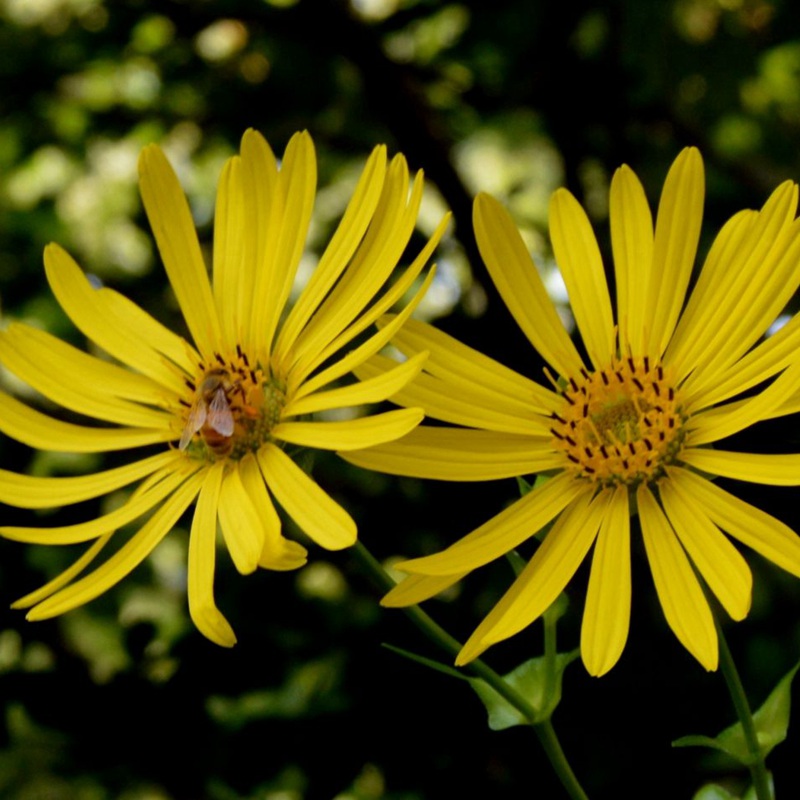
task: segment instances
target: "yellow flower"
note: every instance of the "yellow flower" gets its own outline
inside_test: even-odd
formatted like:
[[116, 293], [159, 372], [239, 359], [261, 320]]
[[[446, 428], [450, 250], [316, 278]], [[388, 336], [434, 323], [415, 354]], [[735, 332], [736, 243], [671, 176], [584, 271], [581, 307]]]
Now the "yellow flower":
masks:
[[[403, 606], [429, 598], [473, 570], [506, 553], [552, 522], [552, 528], [521, 574], [467, 641], [456, 661], [461, 665], [530, 624], [546, 610], [568, 583], [593, 544], [594, 550], [581, 634], [581, 653], [588, 672], [601, 676], [617, 662], [628, 636], [631, 597], [630, 518], [638, 512], [644, 545], [663, 613], [679, 640], [709, 671], [718, 667], [718, 645], [714, 621], [696, 572], [735, 621], [749, 613], [752, 576], [744, 559], [724, 534], [733, 537], [793, 574], [800, 576], [800, 539], [785, 524], [730, 494], [708, 478], [713, 475], [766, 484], [800, 484], [800, 454], [766, 455], [712, 449], [710, 445], [758, 421], [798, 410], [797, 391], [800, 381], [800, 316], [796, 316], [770, 338], [762, 339], [800, 283], [800, 221], [794, 220], [798, 188], [787, 181], [774, 192], [762, 210], [737, 213], [720, 231], [685, 303], [701, 226], [704, 185], [702, 161], [697, 149], [686, 149], [676, 159], [665, 182], [655, 226], [640, 182], [626, 165], [616, 172], [610, 188], [610, 218], [616, 292], [616, 321], [596, 239], [584, 210], [567, 190], [557, 190], [550, 204], [550, 236], [587, 356], [581, 355], [562, 325], [512, 219], [498, 202], [483, 194], [475, 198], [474, 221], [479, 247], [493, 280], [524, 334], [560, 377], [546, 389], [425, 324], [414, 322], [394, 336], [393, 343], [410, 358], [423, 351], [431, 353], [420, 376], [392, 399], [399, 404], [423, 407], [427, 416], [463, 427], [421, 426], [400, 441], [345, 456], [355, 464], [396, 474], [475, 482], [542, 472], [551, 477], [492, 519], [440, 553], [398, 564], [409, 575], [383, 601], [388, 606]], [[376, 356], [358, 372], [365, 378], [386, 373], [394, 362]], [[753, 397], [739, 396], [774, 377]]]
[[[296, 303], [286, 307], [303, 249], [315, 196], [316, 162], [312, 140], [306, 132], [293, 136], [279, 165], [266, 141], [255, 131], [246, 131], [239, 155], [227, 160], [217, 196], [213, 251], [213, 282], [209, 280], [187, 201], [165, 156], [156, 145], [145, 147], [139, 162], [141, 195], [166, 271], [194, 344], [169, 330], [123, 296], [108, 288], [96, 289], [66, 252], [53, 243], [45, 249], [45, 268], [52, 292], [79, 330], [119, 363], [87, 354], [40, 330], [15, 322], [0, 333], [0, 363], [57, 405], [112, 425], [94, 427], [59, 421], [0, 393], [0, 430], [35, 448], [87, 453], [150, 447], [147, 453], [125, 465], [87, 476], [42, 478], [0, 470], [0, 501], [23, 508], [42, 508], [81, 502], [142, 481], [123, 506], [95, 520], [59, 528], [0, 528], [6, 538], [42, 544], [94, 543], [70, 569], [14, 605], [29, 608], [28, 619], [52, 618], [96, 597], [137, 567], [196, 500], [188, 553], [188, 599], [192, 620], [208, 638], [226, 647], [235, 644], [235, 634], [214, 603], [213, 586], [217, 524], [237, 570], [245, 575], [260, 567], [289, 571], [306, 563], [306, 548], [283, 537], [275, 501], [316, 544], [334, 551], [356, 541], [356, 523], [287, 454], [286, 445], [335, 450], [359, 448], [401, 437], [422, 421], [420, 409], [404, 409], [338, 421], [312, 420], [313, 413], [383, 401], [421, 370], [424, 354], [369, 381], [335, 384], [382, 347], [418, 303], [433, 275], [429, 274], [395, 322], [368, 337], [361, 335], [411, 289], [444, 230], [445, 219], [411, 265], [391, 284], [387, 283], [413, 232], [423, 188], [422, 174], [417, 174], [409, 191], [409, 171], [402, 155], [387, 163], [386, 148], [379, 145], [369, 158], [341, 222]], [[79, 578], [118, 529], [150, 513], [148, 520], [100, 566]]]

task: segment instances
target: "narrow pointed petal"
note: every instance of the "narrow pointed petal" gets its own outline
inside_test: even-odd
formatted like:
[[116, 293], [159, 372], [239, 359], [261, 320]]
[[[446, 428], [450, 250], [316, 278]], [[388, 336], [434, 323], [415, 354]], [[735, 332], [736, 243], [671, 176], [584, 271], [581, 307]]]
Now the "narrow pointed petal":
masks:
[[193, 371], [198, 359], [197, 355], [185, 340], [167, 328], [127, 298], [108, 288], [95, 288], [72, 258], [58, 244], [49, 244], [44, 250], [44, 262], [47, 279], [56, 299], [78, 329], [110, 355], [175, 392], [183, 389], [182, 377], [173, 364], [189, 374]]
[[717, 527], [708, 519], [701, 504], [696, 503], [690, 492], [686, 492], [680, 480], [663, 480], [658, 489], [665, 513], [689, 556], [708, 586], [734, 621], [744, 619], [750, 608], [752, 589], [752, 578], [750, 570], [743, 557]]
[[657, 214], [648, 307], [654, 314], [649, 320], [650, 351], [659, 357], [663, 353], [673, 333], [682, 306], [694, 263], [701, 227], [705, 186], [702, 159], [697, 148], [685, 148], [674, 161], [665, 181]]
[[363, 238], [373, 216], [383, 188], [387, 159], [385, 145], [374, 149], [367, 162], [343, 217], [336, 231], [305, 288], [291, 310], [283, 325], [274, 350], [282, 354], [290, 352], [298, 336], [346, 267]]
[[615, 353], [616, 345], [614, 324], [609, 293], [601, 256], [593, 230], [584, 210], [573, 196], [565, 189], [559, 189], [553, 194], [550, 204], [550, 234], [555, 256], [566, 285], [576, 323], [590, 358], [596, 368], [601, 368], [610, 362]]
[[0, 392], [0, 432], [33, 448], [74, 453], [89, 453], [128, 449], [147, 445], [167, 442], [176, 438], [170, 429], [130, 428], [100, 428], [83, 426], [58, 420], [29, 407], [10, 396]]
[[354, 406], [385, 401], [395, 394], [420, 373], [427, 358], [427, 353], [420, 353], [387, 372], [353, 384], [305, 396], [298, 400], [291, 399], [284, 408], [283, 413], [284, 418], [314, 413], [321, 411]]
[[765, 454], [743, 453], [704, 448], [688, 448], [681, 453], [681, 462], [703, 472], [713, 475], [745, 481], [770, 485], [793, 486], [800, 485], [800, 454]]
[[270, 497], [256, 458], [253, 454], [248, 454], [240, 461], [240, 473], [243, 485], [261, 519], [263, 525], [264, 541], [258, 566], [269, 569], [283, 571], [295, 569], [304, 565], [307, 560], [307, 549], [300, 544], [285, 538], [282, 534], [281, 520]]
[[155, 145], [149, 145], [142, 151], [139, 162], [140, 189], [145, 209], [166, 271], [191, 335], [204, 357], [209, 358], [219, 347], [221, 336], [219, 321], [209, 281], [188, 203], [173, 170], [162, 151]]
[[629, 167], [624, 165], [615, 172], [610, 189], [610, 225], [616, 280], [619, 337], [624, 353], [627, 345], [634, 354], [644, 352], [644, 333], [650, 312], [647, 306], [649, 297], [648, 288], [651, 277], [653, 244], [654, 237], [652, 215], [642, 186], [635, 174]]
[[768, 514], [725, 491], [712, 482], [688, 470], [672, 467], [667, 470], [670, 479], [681, 482], [681, 488], [691, 499], [692, 504], [699, 504], [711, 520], [724, 531], [778, 566], [800, 578], [800, 538], [791, 528]]
[[99, 538], [68, 568], [38, 589], [24, 596], [11, 604], [11, 609], [19, 609], [30, 608], [59, 590], [68, 584], [77, 576], [95, 559], [112, 537], [114, 532], [112, 531]]
[[495, 285], [520, 328], [537, 351], [562, 375], [578, 374], [583, 363], [561, 321], [516, 226], [507, 211], [493, 198], [482, 192], [474, 199], [473, 222], [479, 250]]
[[643, 539], [656, 589], [665, 617], [670, 627], [684, 647], [709, 671], [716, 670], [718, 663], [718, 640], [710, 608], [687, 557], [666, 517], [644, 482], [637, 492]]
[[404, 607], [417, 604], [438, 594], [456, 583], [464, 577], [465, 573], [463, 574], [440, 576], [410, 575], [405, 578], [386, 594], [380, 601], [382, 606], [391, 608]]
[[216, 557], [217, 511], [219, 506], [220, 492], [224, 465], [219, 461], [207, 471], [199, 493], [191, 527], [188, 557], [187, 590], [190, 615], [198, 630], [209, 639], [220, 646], [231, 647], [236, 643], [235, 633], [228, 622], [218, 609], [214, 600], [213, 587]]
[[66, 477], [40, 477], [23, 475], [0, 469], [0, 501], [21, 508], [47, 508], [73, 504], [114, 491], [161, 469], [168, 469], [184, 460], [184, 455], [175, 451], [166, 451], [131, 464], [84, 476]]
[[293, 444], [328, 450], [356, 450], [398, 439], [408, 433], [420, 423], [425, 416], [420, 409], [400, 409], [344, 421], [320, 422], [280, 422], [272, 431], [272, 436], [276, 439]]
[[628, 489], [624, 486], [618, 486], [610, 500], [607, 511], [602, 520], [595, 546], [581, 630], [581, 654], [583, 662], [589, 674], [598, 677], [609, 671], [617, 662], [625, 646], [629, 631], [631, 600], [630, 524]]
[[189, 471], [183, 470], [175, 470], [166, 476], [151, 489], [134, 495], [122, 506], [109, 513], [83, 523], [49, 528], [43, 527], [26, 527], [8, 526], [0, 527], [0, 535], [8, 539], [39, 544], [60, 545], [79, 543], [94, 539], [116, 530], [140, 517], [159, 504], [177, 488], [195, 469]]
[[256, 570], [264, 546], [265, 532], [260, 514], [244, 487], [237, 463], [227, 472], [222, 481], [218, 512], [222, 533], [234, 564], [239, 572], [244, 575], [249, 574]]
[[203, 472], [191, 477], [167, 499], [161, 507], [129, 541], [97, 569], [42, 601], [28, 612], [27, 618], [31, 620], [42, 620], [67, 612], [95, 598], [120, 581], [145, 559], [153, 549], [174, 526], [198, 493], [203, 477]]
[[338, 453], [343, 459], [360, 467], [391, 474], [420, 478], [457, 481], [484, 481], [537, 473], [563, 466], [563, 455], [554, 452], [549, 441], [538, 441], [533, 438], [484, 430], [454, 429], [443, 427], [420, 426], [399, 440], [359, 451]]
[[338, 550], [355, 544], [357, 532], [355, 523], [347, 512], [328, 495], [281, 450], [275, 445], [267, 444], [258, 453], [258, 462], [267, 483], [278, 502], [301, 529], [316, 543], [329, 550]]
[[396, 566], [406, 572], [436, 576], [464, 574], [509, 552], [534, 535], [561, 513], [566, 507], [584, 495], [590, 496], [593, 490], [577, 481], [570, 474], [562, 473], [549, 480], [512, 504], [487, 522], [440, 553], [402, 562]]
[[456, 659], [457, 666], [468, 663], [489, 646], [510, 637], [536, 620], [556, 599], [579, 567], [596, 537], [603, 517], [607, 513], [611, 492], [605, 491], [592, 500], [590, 491], [576, 499], [559, 518], [529, 562], [511, 586], [466, 642]]

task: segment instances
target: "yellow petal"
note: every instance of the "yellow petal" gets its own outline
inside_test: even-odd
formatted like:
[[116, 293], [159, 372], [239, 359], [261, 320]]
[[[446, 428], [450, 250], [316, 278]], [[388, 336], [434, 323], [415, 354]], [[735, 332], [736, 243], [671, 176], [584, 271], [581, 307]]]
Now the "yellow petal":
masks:
[[326, 549], [336, 550], [351, 546], [356, 540], [356, 525], [348, 513], [328, 495], [281, 450], [276, 445], [266, 444], [257, 454], [258, 462], [268, 486], [279, 503], [300, 528], [315, 542]]
[[286, 354], [292, 351], [295, 340], [348, 264], [363, 237], [372, 218], [383, 188], [386, 171], [386, 146], [379, 146], [374, 149], [367, 162], [343, 217], [334, 235], [325, 250], [314, 272], [294, 305], [281, 329], [275, 348], [276, 353]]
[[83, 542], [102, 536], [131, 522], [146, 513], [172, 493], [188, 476], [199, 468], [199, 464], [188, 472], [183, 469], [173, 470], [148, 491], [140, 492], [133, 496], [122, 506], [109, 513], [83, 523], [57, 527], [24, 527], [8, 526], [0, 527], [0, 535], [8, 539], [40, 544], [61, 545]]
[[194, 341], [205, 358], [209, 359], [219, 348], [221, 337], [220, 327], [208, 277], [188, 204], [174, 171], [161, 150], [155, 145], [149, 145], [142, 151], [139, 161], [140, 190], [145, 209], [168, 277]]
[[281, 521], [269, 495], [256, 459], [253, 454], [247, 454], [240, 462], [239, 470], [245, 490], [259, 514], [264, 528], [264, 542], [258, 566], [269, 569], [284, 571], [295, 569], [304, 565], [307, 560], [307, 550], [298, 543], [284, 538], [281, 532]]
[[565, 189], [559, 189], [553, 195], [550, 202], [550, 214], [549, 229], [555, 256], [566, 286], [576, 323], [589, 356], [596, 369], [602, 368], [610, 362], [616, 351], [615, 331], [610, 299], [601, 256], [593, 230], [584, 210], [573, 196]]
[[265, 540], [265, 532], [260, 513], [246, 491], [241, 478], [238, 464], [235, 464], [223, 478], [218, 507], [220, 526], [228, 549], [235, 566], [241, 574], [250, 574], [257, 568]]
[[562, 473], [547, 481], [524, 496], [463, 538], [443, 551], [433, 555], [401, 562], [397, 568], [407, 572], [430, 575], [445, 575], [464, 574], [509, 552], [534, 535], [582, 495], [591, 495], [593, 490], [566, 473]]
[[39, 477], [23, 475], [0, 469], [0, 501], [21, 508], [46, 508], [72, 504], [114, 491], [161, 469], [171, 469], [185, 459], [184, 454], [173, 451], [166, 451], [131, 464], [84, 476], [66, 477]]
[[55, 419], [27, 406], [13, 398], [0, 392], [0, 432], [33, 448], [76, 453], [88, 453], [119, 450], [166, 442], [176, 438], [170, 429], [127, 428], [101, 428], [82, 426]]
[[793, 486], [800, 485], [800, 454], [765, 454], [743, 453], [704, 448], [687, 448], [681, 452], [681, 462], [707, 474], [745, 481], [772, 485]]
[[637, 493], [643, 539], [658, 596], [667, 622], [681, 643], [708, 670], [716, 670], [718, 663], [718, 640], [710, 608], [691, 566], [669, 522], [645, 483], [641, 483]]
[[363, 468], [398, 475], [456, 481], [481, 481], [520, 476], [563, 467], [563, 455], [554, 452], [549, 441], [538, 441], [530, 437], [479, 430], [421, 426], [397, 441], [353, 452], [338, 453], [343, 459]]
[[216, 553], [217, 513], [224, 462], [219, 462], [206, 471], [205, 478], [200, 489], [192, 523], [189, 544], [187, 583], [189, 611], [193, 622], [203, 635], [220, 646], [231, 647], [236, 643], [235, 633], [226, 619], [219, 611], [214, 600], [213, 588]]
[[31, 620], [42, 620], [67, 612], [95, 598], [117, 583], [139, 565], [173, 527], [198, 493], [205, 473], [201, 472], [191, 477], [169, 497], [136, 534], [102, 565], [89, 574], [52, 595], [31, 609], [26, 617]]
[[602, 519], [607, 511], [611, 492], [602, 492], [592, 501], [590, 490], [574, 500], [559, 518], [529, 562], [511, 586], [466, 642], [456, 659], [457, 666], [468, 663], [489, 646], [513, 635], [532, 623], [553, 603], [577, 570], [595, 539]]
[[329, 450], [355, 450], [395, 440], [408, 433], [422, 421], [424, 414], [418, 409], [400, 409], [344, 421], [320, 422], [282, 422], [275, 426], [271, 433], [275, 439], [298, 445]]
[[614, 174], [610, 189], [610, 225], [616, 280], [619, 335], [622, 351], [626, 352], [626, 345], [635, 353], [644, 352], [644, 337], [648, 316], [648, 286], [652, 267], [653, 235], [652, 215], [643, 189], [637, 177], [629, 167], [623, 165]]
[[663, 353], [672, 335], [681, 309], [693, 266], [701, 228], [704, 194], [704, 174], [701, 156], [697, 148], [686, 148], [678, 156], [670, 169], [664, 184], [657, 214], [648, 307], [654, 312], [648, 321], [649, 328], [650, 352], [659, 357]]
[[185, 340], [167, 328], [127, 298], [111, 289], [94, 287], [71, 257], [58, 244], [50, 244], [45, 248], [44, 261], [48, 282], [57, 300], [79, 330], [110, 355], [175, 392], [181, 392], [184, 387], [182, 375], [173, 365], [190, 374], [194, 371], [199, 357]]
[[283, 410], [284, 418], [327, 410], [380, 402], [388, 399], [419, 374], [427, 358], [427, 353], [420, 353], [395, 367], [394, 369], [357, 383], [305, 396], [298, 400], [293, 398], [287, 403]]
[[525, 335], [537, 351], [562, 375], [577, 374], [583, 365], [582, 361], [559, 317], [517, 228], [507, 211], [491, 196], [481, 193], [474, 199], [473, 222], [479, 250], [493, 281], [509, 310]]
[[627, 487], [619, 485], [614, 492], [602, 521], [595, 546], [581, 630], [581, 654], [583, 662], [589, 674], [597, 677], [606, 673], [616, 664], [625, 646], [629, 630], [631, 599], [630, 526], [630, 514]]
[[703, 505], [695, 502], [691, 492], [685, 491], [681, 480], [663, 480], [659, 486], [660, 497], [666, 515], [689, 556], [712, 591], [729, 614], [735, 620], [742, 620], [750, 610], [752, 586], [751, 572], [744, 559], [730, 542], [708, 518], [704, 512]]
[[795, 576], [800, 577], [800, 537], [785, 524], [722, 489], [715, 484], [687, 470], [670, 466], [668, 473], [670, 479], [681, 482], [681, 486], [693, 504], [699, 504], [713, 522], [728, 534]]
[[441, 576], [411, 575], [405, 578], [384, 596], [380, 602], [382, 606], [391, 608], [398, 607], [404, 607], [417, 604], [430, 598], [458, 582], [466, 573], [462, 574]]

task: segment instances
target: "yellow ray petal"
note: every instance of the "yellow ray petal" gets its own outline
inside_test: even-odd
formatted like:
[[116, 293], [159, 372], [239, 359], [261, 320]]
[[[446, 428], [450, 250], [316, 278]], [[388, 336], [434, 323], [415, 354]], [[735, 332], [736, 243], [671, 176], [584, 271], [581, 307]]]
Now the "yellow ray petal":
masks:
[[140, 492], [133, 496], [122, 506], [109, 513], [83, 523], [56, 527], [24, 527], [8, 526], [0, 527], [0, 535], [8, 539], [40, 544], [63, 545], [83, 542], [102, 536], [119, 528], [142, 516], [172, 493], [188, 476], [200, 468], [199, 463], [195, 468], [173, 470], [147, 491]]
[[501, 296], [523, 332], [538, 352], [562, 375], [577, 374], [583, 365], [580, 356], [561, 322], [516, 226], [507, 211], [491, 196], [481, 193], [474, 199], [473, 222], [480, 253]]
[[397, 441], [353, 452], [338, 453], [345, 460], [363, 468], [397, 475], [455, 481], [484, 481], [536, 473], [563, 466], [564, 456], [554, 452], [548, 440], [538, 441], [532, 438], [490, 431], [421, 426]]
[[246, 575], [256, 570], [263, 549], [265, 538], [264, 525], [259, 511], [246, 491], [242, 481], [238, 463], [225, 474], [222, 482], [218, 507], [220, 526], [228, 549], [235, 566], [240, 573]]
[[298, 543], [284, 538], [281, 532], [281, 521], [269, 495], [256, 459], [253, 454], [247, 454], [240, 462], [239, 469], [243, 485], [261, 519], [264, 530], [264, 542], [258, 565], [268, 569], [284, 571], [295, 569], [304, 565], [307, 560], [307, 549]]
[[649, 299], [647, 307], [654, 312], [648, 321], [649, 327], [650, 352], [658, 357], [663, 353], [673, 332], [681, 309], [694, 262], [701, 227], [704, 195], [704, 174], [701, 156], [697, 148], [686, 148], [678, 156], [670, 169], [664, 184], [657, 214], [653, 253], [653, 266], [649, 283]]
[[667, 519], [646, 484], [642, 483], [637, 492], [643, 540], [658, 596], [667, 622], [681, 643], [708, 670], [716, 670], [718, 663], [718, 641], [711, 611], [687, 557]]
[[441, 576], [410, 575], [402, 580], [381, 599], [380, 604], [385, 607], [393, 608], [414, 605], [430, 598], [453, 585], [463, 578], [466, 573], [462, 574]]
[[380, 402], [388, 399], [419, 374], [427, 358], [427, 353], [420, 353], [395, 367], [391, 370], [353, 384], [305, 396], [297, 400], [292, 398], [283, 409], [283, 418], [291, 417], [333, 409]]
[[671, 480], [681, 481], [681, 487], [693, 504], [698, 503], [714, 523], [727, 533], [793, 575], [800, 577], [800, 537], [786, 525], [770, 515], [743, 501], [712, 483], [688, 470], [671, 467], [667, 471]]
[[192, 522], [189, 544], [187, 580], [188, 600], [190, 615], [198, 630], [210, 640], [223, 647], [232, 647], [236, 642], [235, 633], [226, 619], [219, 611], [215, 603], [213, 589], [216, 555], [217, 514], [224, 462], [218, 462], [208, 469], [200, 489]]
[[312, 275], [282, 326], [275, 348], [275, 353], [286, 354], [290, 352], [296, 339], [349, 262], [362, 239], [372, 218], [383, 188], [386, 171], [386, 147], [382, 145], [375, 148], [368, 159], [342, 220]]
[[752, 578], [750, 570], [742, 556], [705, 514], [702, 505], [694, 502], [691, 493], [686, 491], [682, 481], [663, 480], [659, 486], [660, 497], [666, 515], [689, 556], [712, 591], [729, 614], [735, 620], [744, 619], [750, 608], [752, 585]]
[[307, 130], [294, 135], [285, 150], [277, 180], [273, 205], [278, 203], [281, 210], [280, 218], [271, 208], [269, 228], [264, 231], [264, 248], [253, 296], [252, 329], [264, 341], [263, 358], [267, 359], [272, 341], [291, 289], [307, 236], [315, 195], [317, 178], [315, 152], [312, 140]]
[[704, 448], [688, 448], [681, 452], [681, 462], [708, 474], [745, 481], [772, 485], [793, 486], [800, 485], [800, 454], [764, 454], [742, 453]]
[[576, 480], [568, 473], [561, 473], [525, 495], [491, 519], [446, 549], [436, 554], [402, 562], [396, 566], [406, 572], [430, 575], [447, 575], [464, 574], [509, 552], [534, 535], [579, 497], [592, 494], [593, 489]]
[[265, 480], [278, 502], [303, 531], [315, 542], [326, 549], [336, 550], [351, 546], [356, 540], [357, 531], [355, 523], [347, 512], [328, 495], [285, 454], [276, 445], [266, 444], [256, 455]]
[[127, 428], [97, 428], [78, 425], [55, 419], [27, 406], [10, 396], [0, 392], [0, 432], [33, 448], [76, 453], [88, 453], [119, 450], [166, 442], [175, 438], [170, 429]]
[[38, 589], [28, 594], [11, 604], [11, 609], [18, 609], [29, 608], [57, 591], [68, 584], [92, 562], [110, 540], [113, 535], [113, 530], [98, 539], [67, 569]]
[[0, 332], [0, 361], [19, 378], [53, 401], [76, 412], [125, 425], [166, 429], [172, 425], [172, 415], [162, 410], [139, 405], [138, 401], [154, 405], [167, 400], [165, 390], [152, 380], [78, 350], [44, 331], [17, 323]]
[[607, 511], [611, 492], [603, 491], [592, 501], [590, 492], [586, 492], [569, 506], [559, 518], [529, 562], [508, 590], [472, 634], [456, 658], [456, 665], [462, 665], [474, 659], [489, 646], [513, 635], [532, 623], [553, 603], [577, 570], [595, 539], [603, 517]]
[[581, 654], [583, 662], [589, 674], [598, 677], [609, 671], [617, 662], [625, 646], [629, 630], [631, 598], [630, 527], [630, 516], [627, 487], [620, 485], [615, 490], [609, 502], [607, 512], [602, 520], [593, 555], [591, 571], [581, 629]]
[[21, 508], [46, 508], [72, 504], [108, 493], [129, 484], [161, 469], [168, 469], [178, 465], [186, 456], [176, 451], [166, 451], [131, 464], [84, 476], [66, 477], [39, 477], [23, 475], [0, 469], [0, 501]]
[[155, 145], [148, 145], [142, 152], [139, 159], [140, 193], [164, 266], [190, 332], [201, 353], [208, 360], [219, 347], [221, 337], [220, 327], [208, 277], [188, 204], [174, 171], [161, 150]]
[[610, 225], [616, 280], [619, 338], [623, 352], [627, 352], [626, 345], [635, 353], [644, 353], [644, 334], [649, 314], [646, 304], [649, 297], [648, 288], [652, 266], [653, 236], [653, 226], [652, 215], [643, 189], [637, 177], [629, 167], [623, 165], [614, 174], [610, 189]]
[[271, 433], [275, 439], [298, 445], [328, 450], [355, 450], [395, 440], [406, 434], [419, 424], [425, 416], [419, 409], [399, 409], [350, 420], [326, 422], [282, 422], [275, 426]]
[[695, 446], [716, 441], [738, 432], [759, 421], [770, 418], [775, 410], [800, 392], [800, 361], [791, 365], [766, 388], [745, 402], [731, 404], [729, 409], [722, 407], [713, 409], [707, 413], [695, 413], [690, 419], [691, 431], [687, 442]]
[[64, 613], [92, 600], [120, 581], [145, 559], [153, 549], [174, 526], [197, 494], [204, 478], [204, 471], [192, 476], [164, 502], [161, 507], [126, 544], [103, 564], [89, 574], [48, 597], [29, 611], [27, 617], [31, 620], [42, 620]]
[[232, 351], [244, 332], [250, 329], [250, 299], [252, 298], [254, 271], [244, 260], [244, 248], [243, 237], [249, 232], [245, 223], [246, 211], [243, 183], [241, 157], [235, 156], [226, 160], [218, 184], [214, 220], [213, 257], [213, 293], [227, 350]]
[[609, 293], [601, 256], [593, 230], [585, 212], [575, 198], [565, 189], [559, 189], [553, 195], [550, 202], [550, 214], [549, 229], [555, 256], [566, 286], [575, 320], [588, 354], [597, 369], [607, 365], [615, 354], [616, 346], [614, 324]]
[[[552, 423], [549, 417], [536, 412], [530, 408], [521, 408], [515, 398], [488, 394], [475, 384], [471, 384], [465, 379], [458, 379], [455, 386], [448, 381], [430, 375], [423, 371], [416, 379], [394, 395], [391, 400], [398, 405], [421, 408], [427, 417], [458, 425], [530, 436], [550, 438]], [[378, 354], [357, 368], [356, 373], [362, 380], [386, 371], [396, 366], [396, 362]]]
[[532, 411], [549, 414], [561, 403], [561, 398], [551, 391], [471, 348], [432, 326], [411, 318], [398, 332], [393, 339], [393, 344], [408, 355], [423, 351], [429, 352], [426, 371], [460, 388], [469, 386], [471, 395], [484, 398], [491, 403], [502, 403], [502, 408], [511, 408], [513, 403], [519, 416]]

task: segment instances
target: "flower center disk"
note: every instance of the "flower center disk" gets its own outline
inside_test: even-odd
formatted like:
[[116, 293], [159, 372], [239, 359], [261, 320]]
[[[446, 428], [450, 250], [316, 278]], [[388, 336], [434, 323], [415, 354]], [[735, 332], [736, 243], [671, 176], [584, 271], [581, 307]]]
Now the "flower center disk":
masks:
[[553, 414], [553, 442], [555, 447], [564, 452], [574, 472], [582, 478], [607, 486], [621, 484], [634, 485], [655, 480], [663, 475], [665, 466], [675, 461], [685, 437], [685, 417], [681, 409], [679, 396], [660, 364], [652, 363], [649, 358], [615, 359], [609, 367], [590, 373], [584, 371], [575, 378], [570, 378], [560, 392], [564, 401], [558, 412]]
[[265, 371], [260, 364], [252, 364], [244, 352], [237, 347], [237, 356], [227, 359], [216, 353], [212, 363], [201, 363], [196, 377], [192, 380], [187, 379], [186, 384], [191, 393], [188, 398], [181, 398], [180, 402], [183, 407], [183, 429], [179, 447], [196, 457], [213, 461], [223, 458], [239, 459], [247, 453], [256, 451], [266, 441], [270, 440], [270, 431], [279, 420], [285, 401], [285, 394], [282, 386]]

